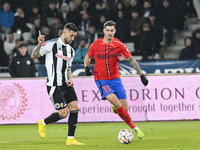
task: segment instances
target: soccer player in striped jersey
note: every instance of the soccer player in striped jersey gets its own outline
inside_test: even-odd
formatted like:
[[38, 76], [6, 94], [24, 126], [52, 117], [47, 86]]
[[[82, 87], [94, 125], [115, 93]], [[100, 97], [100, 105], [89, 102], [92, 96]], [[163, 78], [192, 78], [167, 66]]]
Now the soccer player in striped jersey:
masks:
[[145, 77], [136, 61], [131, 55], [127, 48], [121, 41], [114, 37], [116, 31], [115, 26], [116, 26], [115, 22], [111, 21], [108, 21], [104, 23], [104, 27], [103, 31], [104, 33], [104, 37], [96, 40], [94, 43], [92, 43], [87, 54], [86, 54], [84, 62], [85, 68], [85, 74], [88, 76], [92, 74], [89, 68], [90, 62], [92, 57], [94, 56], [95, 62], [94, 73], [94, 77], [96, 84], [99, 89], [101, 93], [102, 99], [107, 99], [113, 106], [114, 104], [113, 109], [127, 124], [128, 125], [135, 131], [139, 139], [141, 139], [144, 137], [144, 133], [135, 125], [127, 111], [128, 111], [128, 106], [126, 94], [120, 78], [119, 68], [118, 66], [119, 56], [120, 52], [129, 61], [133, 68], [137, 71], [141, 78], [142, 83], [146, 86], [148, 83], [148, 79]]
[[69, 108], [70, 112], [68, 123], [68, 137], [65, 145], [85, 145], [77, 141], [74, 138], [78, 117], [79, 108], [78, 105], [77, 96], [73, 87], [73, 83], [71, 71], [72, 62], [75, 54], [74, 49], [70, 45], [74, 39], [78, 31], [76, 26], [72, 23], [67, 23], [64, 27], [62, 35], [58, 38], [47, 41], [44, 42], [45, 36], [41, 34], [39, 30], [38, 44], [33, 50], [31, 57], [34, 59], [38, 58], [41, 56], [45, 55], [45, 63], [47, 71], [47, 77], [48, 75], [46, 86], [47, 84], [47, 90], [51, 100], [55, 108], [59, 112], [54, 112], [49, 116], [44, 119], [39, 120], [38, 123], [39, 131], [38, 129], [39, 135], [43, 138], [45, 138], [45, 128], [47, 124], [52, 123], [67, 117]]

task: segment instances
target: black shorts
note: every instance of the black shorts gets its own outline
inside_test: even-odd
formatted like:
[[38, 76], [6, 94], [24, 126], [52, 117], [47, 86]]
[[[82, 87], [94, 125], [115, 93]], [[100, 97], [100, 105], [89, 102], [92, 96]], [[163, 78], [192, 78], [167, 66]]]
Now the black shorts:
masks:
[[47, 91], [53, 104], [54, 104], [55, 109], [58, 110], [62, 109], [67, 107], [67, 104], [73, 101], [77, 101], [77, 96], [73, 87], [69, 87], [66, 85], [62, 85], [64, 86], [51, 86], [53, 87], [47, 86]]

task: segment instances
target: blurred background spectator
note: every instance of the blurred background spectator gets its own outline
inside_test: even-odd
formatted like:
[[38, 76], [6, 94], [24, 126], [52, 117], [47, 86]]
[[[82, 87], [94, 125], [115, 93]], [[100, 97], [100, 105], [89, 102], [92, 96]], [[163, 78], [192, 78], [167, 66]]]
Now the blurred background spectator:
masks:
[[17, 7], [17, 8], [14, 19], [13, 32], [17, 32], [17, 33], [21, 34], [25, 32], [29, 32], [30, 30], [30, 28], [26, 25], [28, 22], [28, 20], [25, 15], [24, 11], [21, 7]]
[[96, 0], [95, 5], [93, 12], [90, 16], [91, 16], [91, 21], [95, 23], [96, 24], [97, 24], [99, 19], [100, 19], [100, 15], [101, 17], [102, 15], [106, 17], [107, 18], [108, 18], [107, 15], [108, 17], [108, 12], [105, 7], [105, 3], [102, 1], [97, 1]]
[[33, 5], [32, 8], [32, 10], [28, 16], [28, 20], [29, 18], [28, 22], [34, 24], [35, 17], [36, 18], [41, 18], [42, 16], [40, 12], [39, 7], [37, 5]]
[[184, 40], [185, 47], [182, 49], [181, 50], [179, 57], [179, 59], [194, 59], [195, 57], [196, 48], [193, 46], [192, 39], [191, 37], [189, 37], [185, 38], [185, 42]]
[[175, 0], [173, 1], [172, 2], [172, 3], [176, 9], [177, 13], [176, 11], [177, 15], [177, 29], [180, 30], [184, 30], [185, 25], [185, 21], [188, 13], [188, 4], [187, 0]]
[[90, 22], [91, 24], [91, 19], [89, 14], [88, 14], [86, 10], [82, 15], [82, 17], [78, 23], [77, 26], [78, 24], [78, 28], [81, 32], [82, 36], [85, 36], [86, 34], [87, 31], [88, 33]]
[[19, 53], [17, 53], [17, 55], [13, 57], [9, 65], [9, 72], [12, 77], [35, 77], [35, 71], [36, 73], [35, 64], [33, 60], [32, 58], [31, 60], [31, 56], [27, 53], [27, 45], [26, 43], [22, 41], [23, 42], [19, 42], [17, 47], [19, 51]]
[[4, 41], [4, 49], [6, 53], [6, 54], [8, 58], [11, 53], [12, 49], [16, 48], [15, 47], [15, 41], [14, 36], [12, 32], [11, 32], [9, 33], [8, 33], [6, 37], [8, 38], [6, 39], [8, 40]]
[[132, 18], [132, 15], [131, 15], [134, 10], [138, 10], [137, 11], [139, 15], [139, 11], [140, 13], [142, 8], [142, 4], [141, 0], [130, 0], [127, 8], [129, 15], [130, 13], [129, 18]]
[[56, 7], [57, 1], [55, 0], [50, 0], [48, 6], [47, 10], [45, 11], [43, 15], [44, 15], [44, 17], [46, 20], [45, 19], [46, 25], [51, 26], [53, 25], [55, 17], [58, 17], [58, 9]]
[[161, 25], [156, 16], [156, 15], [155, 11], [151, 11], [149, 15], [149, 19], [151, 28], [151, 30], [153, 34], [155, 45], [153, 49], [154, 54], [154, 58], [158, 58], [157, 59], [161, 56], [159, 56], [160, 54], [160, 50], [161, 44], [160, 44], [163, 40], [163, 29]]
[[60, 18], [58, 17], [54, 17], [54, 21], [52, 25], [50, 27], [52, 37], [57, 37], [58, 31], [58, 29], [62, 28], [64, 25], [60, 20]]
[[123, 11], [118, 11], [118, 18], [116, 20], [116, 32], [115, 37], [117, 38], [123, 42], [127, 42], [128, 41], [129, 31], [129, 24], [130, 24], [128, 19], [124, 16]]
[[8, 66], [8, 60], [7, 62], [8, 58], [8, 57], [5, 51], [4, 50], [4, 43], [2, 39], [0, 37], [0, 66]]
[[113, 11], [111, 15], [113, 16], [111, 16], [112, 20], [116, 21], [118, 18], [118, 12], [121, 11], [123, 12], [124, 18], [129, 19], [128, 12], [125, 5], [122, 0], [118, 0], [120, 1], [116, 1], [118, 2], [116, 3]]
[[98, 23], [96, 24], [95, 25], [96, 28], [98, 33], [103, 36], [103, 25], [107, 20], [106, 16], [105, 15], [101, 15], [98, 20]]
[[75, 55], [75, 56], [73, 60], [75, 62], [84, 62], [85, 55], [86, 55], [89, 49], [90, 48], [86, 47], [87, 43], [87, 40], [86, 39], [82, 39], [79, 44], [79, 48], [77, 50], [76, 48]]
[[61, 8], [59, 10], [58, 14], [60, 18], [61, 22], [65, 24], [71, 21], [72, 19], [71, 18], [73, 17], [71, 12], [70, 11], [69, 5], [67, 3], [63, 3], [61, 6]]
[[141, 33], [138, 34], [134, 43], [135, 51], [131, 53], [133, 54], [131, 55], [140, 55], [144, 58], [141, 59], [145, 61], [150, 59], [147, 57], [153, 54], [154, 41], [153, 34], [151, 31], [151, 28], [149, 23], [144, 23], [143, 25], [143, 29]]
[[28, 41], [28, 45], [36, 45], [37, 44], [37, 40], [39, 35], [39, 29], [41, 32], [42, 29], [41, 20], [39, 16], [37, 16], [34, 18], [34, 22], [32, 28], [30, 30], [30, 37]]
[[12, 30], [12, 29], [14, 22], [14, 13], [10, 8], [10, 4], [6, 2], [5, 2], [3, 6], [3, 10], [0, 11], [0, 32], [5, 33], [11, 32]]
[[62, 28], [58, 28], [57, 37], [60, 37], [62, 35], [63, 31], [63, 26]]
[[172, 44], [173, 39], [174, 31], [177, 27], [177, 22], [178, 18], [177, 15], [177, 11], [173, 5], [171, 5], [170, 0], [163, 0], [162, 6], [159, 10], [159, 20], [164, 29], [167, 31], [166, 35], [163, 36], [166, 36], [166, 41], [168, 46]]
[[91, 44], [96, 40], [100, 37], [99, 36], [97, 32], [96, 33], [96, 29], [94, 25], [92, 24], [90, 24], [88, 30], [87, 34], [86, 32], [86, 37], [88, 42], [87, 43], [87, 47], [91, 46], [89, 45]]
[[200, 27], [196, 28], [192, 33], [192, 39], [194, 47], [197, 48], [198, 45], [200, 45]]
[[148, 18], [151, 11], [155, 11], [154, 10], [152, 6], [151, 0], [144, 0], [143, 5], [143, 6], [140, 13], [142, 17], [143, 16], [144, 18]]
[[141, 32], [143, 29], [143, 25], [145, 21], [145, 18], [139, 15], [139, 11], [135, 9], [136, 10], [132, 10], [131, 14], [132, 18], [130, 21], [130, 26], [129, 24], [130, 28], [130, 31], [129, 29], [130, 34], [128, 35], [130, 35], [129, 42], [135, 42], [136, 36], [141, 33]]

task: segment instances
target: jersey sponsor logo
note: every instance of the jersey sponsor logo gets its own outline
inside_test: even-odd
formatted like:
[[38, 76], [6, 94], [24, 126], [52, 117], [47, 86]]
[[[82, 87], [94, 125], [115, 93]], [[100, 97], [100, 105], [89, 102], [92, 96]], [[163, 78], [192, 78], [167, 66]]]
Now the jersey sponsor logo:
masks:
[[101, 52], [103, 50], [97, 50], [97, 53]]
[[109, 54], [103, 55], [99, 54], [96, 56], [100, 59], [111, 58], [116, 58], [117, 56], [117, 54]]
[[55, 57], [61, 58], [65, 60], [70, 60], [71, 58], [72, 57], [68, 57], [58, 54], [57, 52], [55, 56], [57, 56]]
[[45, 42], [41, 45], [44, 46], [46, 45], [46, 42]]

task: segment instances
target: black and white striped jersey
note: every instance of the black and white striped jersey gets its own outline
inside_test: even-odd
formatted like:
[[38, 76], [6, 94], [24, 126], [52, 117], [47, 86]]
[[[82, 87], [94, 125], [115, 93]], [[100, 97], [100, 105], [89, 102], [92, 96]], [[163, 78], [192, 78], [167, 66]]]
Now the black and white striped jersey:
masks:
[[60, 86], [66, 83], [68, 79], [67, 78], [67, 70], [68, 66], [72, 66], [72, 63], [74, 56], [75, 53], [73, 48], [68, 44], [63, 43], [61, 39], [60, 38], [56, 38], [48, 41], [45, 41], [42, 45], [39, 52], [41, 56], [46, 55], [45, 59], [45, 63], [47, 71], [47, 75], [48, 77], [46, 85], [51, 86]]

